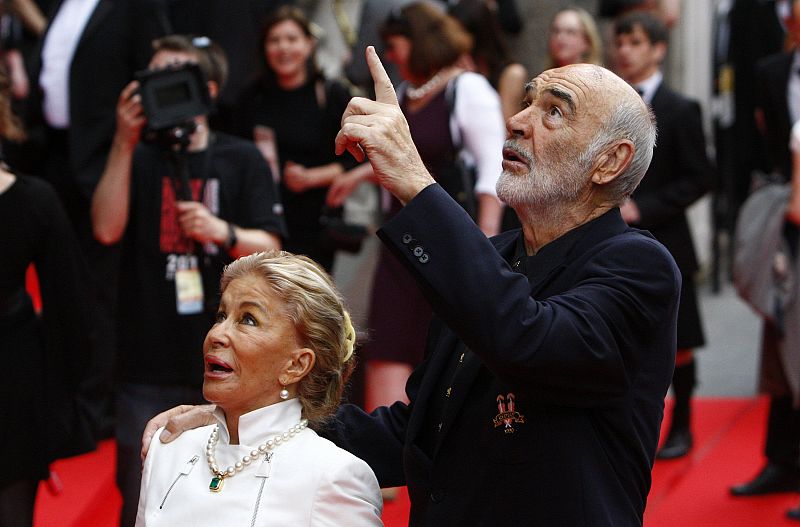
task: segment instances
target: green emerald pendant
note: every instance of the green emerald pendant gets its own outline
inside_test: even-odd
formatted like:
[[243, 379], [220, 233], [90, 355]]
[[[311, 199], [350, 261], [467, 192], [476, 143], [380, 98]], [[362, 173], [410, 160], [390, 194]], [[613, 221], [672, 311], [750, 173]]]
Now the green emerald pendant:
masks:
[[209, 487], [210, 491], [215, 492], [220, 492], [223, 486], [224, 480], [218, 476], [214, 476], [211, 480]]

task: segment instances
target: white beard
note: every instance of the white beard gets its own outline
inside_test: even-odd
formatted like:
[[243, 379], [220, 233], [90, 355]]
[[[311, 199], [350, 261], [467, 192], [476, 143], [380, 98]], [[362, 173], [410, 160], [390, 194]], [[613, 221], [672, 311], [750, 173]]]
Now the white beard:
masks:
[[578, 200], [585, 183], [585, 171], [580, 159], [571, 159], [565, 162], [552, 163], [548, 169], [536, 164], [529, 154], [511, 142], [507, 142], [506, 146], [511, 147], [528, 161], [530, 168], [529, 173], [522, 175], [514, 174], [504, 170], [498, 180], [496, 186], [496, 191], [499, 198], [514, 209], [539, 210], [549, 209], [554, 206], [575, 204]]

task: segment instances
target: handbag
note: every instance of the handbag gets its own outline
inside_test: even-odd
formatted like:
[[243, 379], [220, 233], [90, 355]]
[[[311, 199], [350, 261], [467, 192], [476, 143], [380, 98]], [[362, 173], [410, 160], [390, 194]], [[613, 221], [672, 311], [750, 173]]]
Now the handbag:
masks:
[[339, 250], [351, 253], [356, 253], [360, 252], [364, 239], [370, 234], [369, 230], [366, 226], [359, 224], [346, 222], [343, 217], [343, 207], [334, 208], [325, 206], [322, 210], [319, 222], [322, 229], [319, 242], [321, 247], [328, 250]]

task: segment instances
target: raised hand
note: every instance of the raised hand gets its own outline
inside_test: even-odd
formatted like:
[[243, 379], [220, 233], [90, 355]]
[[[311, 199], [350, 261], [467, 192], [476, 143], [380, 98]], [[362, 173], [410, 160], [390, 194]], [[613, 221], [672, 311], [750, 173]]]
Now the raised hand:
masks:
[[119, 97], [116, 109], [116, 132], [117, 140], [131, 148], [138, 143], [142, 129], [146, 122], [141, 102], [141, 98], [138, 92], [139, 85], [138, 81], [132, 81], [124, 88]]
[[348, 150], [359, 162], [368, 158], [373, 168], [377, 181], [405, 204], [424, 188], [435, 182], [424, 165], [413, 142], [407, 122], [399, 106], [397, 97], [391, 82], [374, 48], [370, 45], [366, 51], [366, 59], [375, 85], [376, 101], [364, 98], [353, 98], [348, 105], [342, 117], [342, 127], [336, 138], [336, 152], [339, 156]]

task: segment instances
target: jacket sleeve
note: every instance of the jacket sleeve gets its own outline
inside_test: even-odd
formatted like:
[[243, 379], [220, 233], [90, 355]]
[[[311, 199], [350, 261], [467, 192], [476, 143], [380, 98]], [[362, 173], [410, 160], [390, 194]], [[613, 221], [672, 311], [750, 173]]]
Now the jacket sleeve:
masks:
[[343, 525], [355, 527], [374, 527], [381, 526], [382, 498], [375, 476], [365, 462], [349, 455], [343, 463], [338, 463], [321, 478], [314, 499], [310, 527], [337, 527]]
[[402, 459], [406, 428], [410, 412], [409, 406], [399, 401], [392, 405], [380, 407], [369, 413], [354, 404], [342, 405], [333, 420], [322, 430], [318, 430], [319, 435], [323, 436], [366, 462], [374, 472], [382, 488], [406, 485]]
[[148, 454], [144, 461], [140, 487], [140, 493], [135, 524], [135, 527], [146, 527], [147, 523], [146, 518], [146, 514], [148, 507], [148, 498], [151, 492], [151, 480], [153, 473], [155, 459], [160, 456], [162, 445], [158, 438], [163, 428], [159, 428], [153, 436], [149, 449]]
[[442, 329], [441, 323], [437, 320], [431, 327], [428, 334], [425, 359], [414, 370], [406, 383], [406, 392], [410, 405], [399, 401], [389, 406], [379, 407], [369, 414], [356, 405], [349, 404], [341, 406], [335, 417], [321, 430], [317, 430], [318, 434], [365, 461], [375, 473], [381, 487], [393, 487], [406, 485], [405, 475], [403, 467], [403, 453], [408, 423], [421, 382], [427, 370], [430, 352], [432, 348], [431, 343], [435, 342]]
[[654, 359], [647, 352], [666, 354], [670, 342], [658, 343], [657, 333], [674, 344], [674, 324], [680, 287], [680, 276], [673, 260], [665, 248], [653, 239], [640, 234], [613, 237], [600, 245], [574, 273], [570, 288], [561, 294], [540, 299], [532, 297], [532, 289], [526, 276], [514, 272], [463, 211], [435, 184], [425, 189], [379, 231], [379, 236], [412, 273], [436, 313], [499, 378], [526, 385], [544, 400], [554, 404], [594, 407], [625, 396], [642, 361]]

